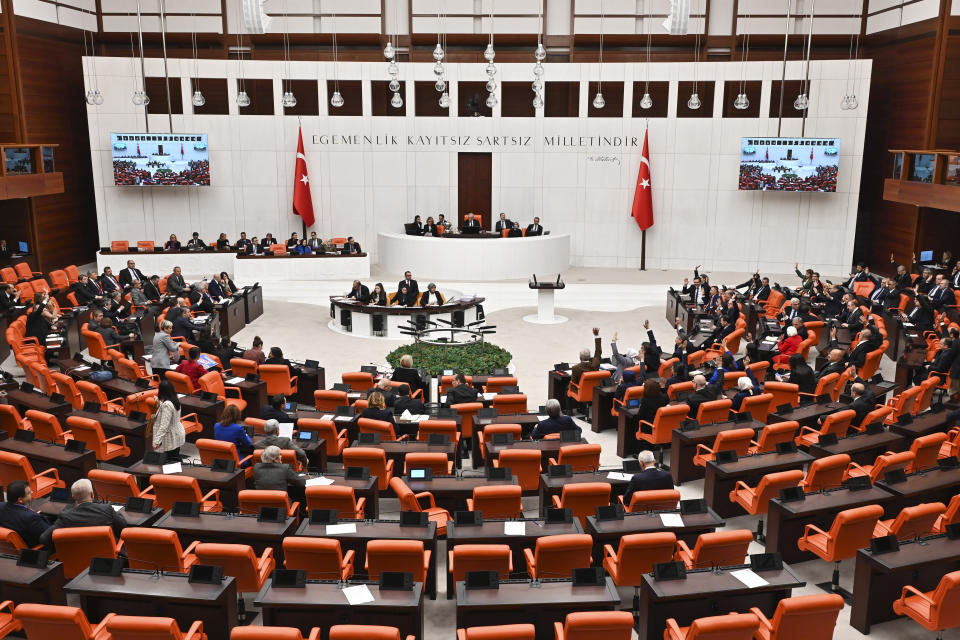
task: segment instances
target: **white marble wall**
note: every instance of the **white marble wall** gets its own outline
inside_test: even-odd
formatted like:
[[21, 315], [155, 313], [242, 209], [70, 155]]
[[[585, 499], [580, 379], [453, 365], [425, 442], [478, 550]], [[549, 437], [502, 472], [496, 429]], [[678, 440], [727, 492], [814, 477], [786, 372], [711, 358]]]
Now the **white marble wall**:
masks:
[[[493, 208], [525, 223], [537, 214], [548, 229], [572, 235], [571, 258], [576, 266], [639, 267], [640, 231], [629, 216], [642, 148], [559, 148], [543, 145], [544, 136], [614, 136], [642, 138], [647, 122], [642, 118], [587, 118], [586, 82], [597, 77], [597, 65], [547, 64], [546, 80], [581, 82], [579, 118], [501, 118], [497, 107], [492, 118], [433, 118], [413, 116], [413, 80], [433, 80], [431, 65], [404, 64], [400, 66], [408, 97], [406, 117], [326, 117], [326, 83], [319, 83], [322, 116], [302, 119], [318, 233], [326, 237], [354, 234], [367, 250], [376, 251], [376, 231], [399, 230], [414, 216], [457, 211], [457, 151], [493, 151]], [[810, 69], [812, 101], [806, 136], [841, 138], [839, 190], [834, 194], [761, 193], [737, 191], [740, 137], [777, 135], [777, 119], [721, 119], [722, 79], [740, 80], [741, 65], [729, 63], [699, 64], [696, 73], [701, 82], [717, 82], [713, 118], [678, 119], [673, 105], [667, 118], [649, 120], [656, 225], [647, 234], [647, 268], [676, 268], [702, 262], [707, 269], [787, 271], [795, 261], [839, 273], [851, 262], [857, 211], [871, 62], [861, 60], [854, 65], [860, 106], [856, 112], [840, 110], [849, 64], [844, 60], [813, 62]], [[290, 210], [298, 118], [239, 115], [231, 97], [230, 116], [191, 115], [189, 83], [192, 61], [171, 60], [170, 74], [183, 77], [184, 116], [173, 116], [174, 131], [209, 133], [213, 187], [200, 188], [113, 187], [108, 133], [143, 131], [144, 114], [130, 102], [136, 69], [129, 59], [96, 59], [96, 71], [106, 102], [88, 111], [101, 245], [115, 239], [163, 239], [172, 232], [183, 238], [196, 229], [209, 241], [223, 230], [232, 240], [242, 230], [251, 235], [270, 231], [281, 238], [301, 226]], [[364, 79], [364, 114], [370, 114], [369, 80], [387, 80], [385, 63], [339, 64], [340, 78]], [[606, 64], [603, 70], [604, 82], [626, 81], [625, 112], [630, 113], [633, 80], [642, 80], [647, 72], [643, 64]], [[395, 135], [401, 144], [386, 146], [315, 145], [313, 135]], [[649, 79], [671, 82], [671, 105], [676, 104], [677, 80], [693, 80], [692, 63], [652, 64]], [[781, 78], [779, 63], [751, 62], [745, 77], [765, 81], [759, 113], [768, 114], [771, 80]], [[275, 113], [279, 113], [281, 63], [245, 62], [246, 78], [274, 78]], [[531, 136], [531, 147], [476, 147], [476, 136]], [[407, 136], [471, 136], [469, 146], [407, 145]], [[236, 78], [237, 62], [199, 61], [200, 76]], [[332, 75], [332, 64], [293, 63], [293, 77], [326, 79]], [[448, 65], [448, 79], [485, 80], [482, 65]], [[499, 65], [499, 80], [530, 81], [531, 65]], [[801, 119], [783, 120], [782, 136], [800, 136]], [[150, 116], [151, 131], [168, 131], [167, 116]], [[161, 60], [148, 60], [147, 75], [162, 75]], [[790, 63], [787, 78], [802, 78], [802, 64]]]

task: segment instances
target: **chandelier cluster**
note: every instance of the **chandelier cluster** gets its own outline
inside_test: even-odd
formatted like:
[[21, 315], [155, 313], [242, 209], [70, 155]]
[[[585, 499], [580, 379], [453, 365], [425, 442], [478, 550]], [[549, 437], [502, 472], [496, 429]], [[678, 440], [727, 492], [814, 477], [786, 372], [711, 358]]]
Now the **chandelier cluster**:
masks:
[[445, 78], [445, 68], [443, 63], [445, 56], [444, 45], [446, 38], [446, 34], [441, 32], [443, 24], [440, 12], [438, 10], [438, 26], [437, 43], [433, 51], [433, 56], [435, 63], [433, 71], [436, 77], [435, 88], [440, 95], [438, 103], [441, 108], [448, 109], [450, 105], [450, 99]]

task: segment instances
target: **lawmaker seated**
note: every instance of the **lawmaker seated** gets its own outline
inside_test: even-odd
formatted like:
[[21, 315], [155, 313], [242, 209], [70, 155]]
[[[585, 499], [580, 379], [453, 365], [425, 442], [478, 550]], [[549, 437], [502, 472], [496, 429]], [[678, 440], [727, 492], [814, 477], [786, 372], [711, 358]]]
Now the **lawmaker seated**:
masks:
[[429, 236], [438, 237], [440, 234], [439, 230], [432, 216], [429, 216], [426, 221], [422, 228], [422, 236]]
[[518, 237], [523, 237], [523, 233], [518, 222], [514, 222], [512, 227], [509, 230], [507, 236], [511, 238]]
[[499, 233], [504, 231], [508, 231], [514, 228], [515, 224], [507, 218], [505, 213], [501, 212], [499, 215], [499, 219], [496, 223], [495, 227], [495, 231]]
[[528, 237], [535, 236], [541, 236], [544, 232], [543, 228], [540, 224], [540, 218], [534, 216], [533, 223], [527, 226], [525, 235]]
[[366, 301], [368, 304], [380, 306], [387, 306], [388, 300], [383, 284], [379, 282], [375, 284], [373, 291], [369, 295]]
[[428, 290], [421, 295], [420, 300], [420, 305], [425, 307], [428, 306], [439, 306], [444, 304], [445, 300], [444, 296], [438, 291], [435, 283], [428, 283]]
[[548, 417], [544, 420], [540, 421], [531, 433], [531, 437], [536, 440], [541, 439], [550, 434], [557, 434], [563, 431], [572, 430], [576, 431], [578, 438], [581, 431], [572, 418], [565, 415], [561, 415], [561, 407], [559, 402], [556, 398], [552, 398], [546, 401], [545, 407]]
[[418, 301], [418, 297], [416, 293], [406, 286], [402, 286], [399, 291], [395, 294], [390, 304], [392, 306], [402, 306], [411, 307], [416, 305]]
[[479, 220], [475, 216], [474, 212], [469, 212], [461, 227], [461, 233], [479, 234], [481, 231], [481, 225]]

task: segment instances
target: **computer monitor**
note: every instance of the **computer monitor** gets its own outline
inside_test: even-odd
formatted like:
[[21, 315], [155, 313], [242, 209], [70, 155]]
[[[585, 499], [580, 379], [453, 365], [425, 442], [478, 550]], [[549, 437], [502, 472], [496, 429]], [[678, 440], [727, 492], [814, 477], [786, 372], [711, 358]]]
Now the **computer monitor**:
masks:
[[[934, 261], [934, 254], [933, 250], [920, 251], [920, 263], [929, 263]], [[23, 245], [23, 243], [20, 244]]]
[[29, 250], [28, 243], [23, 241], [19, 241], [18, 244], [19, 252], [24, 254], [29, 253]]

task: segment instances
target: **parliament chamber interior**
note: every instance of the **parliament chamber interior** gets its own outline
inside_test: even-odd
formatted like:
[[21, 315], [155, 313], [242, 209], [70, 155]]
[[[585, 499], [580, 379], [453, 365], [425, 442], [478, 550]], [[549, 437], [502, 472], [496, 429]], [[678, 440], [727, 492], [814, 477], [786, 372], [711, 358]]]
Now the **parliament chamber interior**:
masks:
[[0, 432], [0, 638], [107, 640], [781, 640], [960, 638], [960, 0], [0, 0]]

